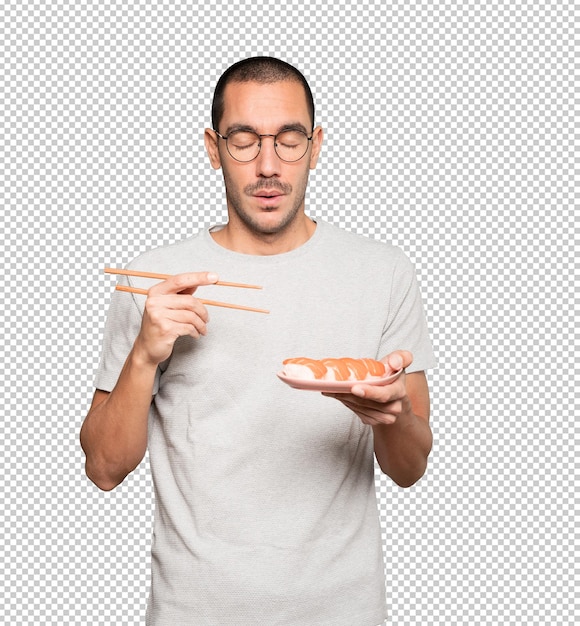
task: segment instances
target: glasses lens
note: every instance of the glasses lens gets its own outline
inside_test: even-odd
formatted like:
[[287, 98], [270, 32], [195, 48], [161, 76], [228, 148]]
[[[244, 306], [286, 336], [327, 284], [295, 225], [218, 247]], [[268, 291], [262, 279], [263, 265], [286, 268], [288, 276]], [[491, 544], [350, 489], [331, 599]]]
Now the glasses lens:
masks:
[[260, 150], [260, 139], [258, 135], [252, 132], [242, 131], [234, 131], [227, 137], [227, 148], [233, 158], [243, 162], [252, 160], [257, 157]]
[[289, 162], [297, 161], [303, 157], [307, 150], [308, 146], [308, 137], [300, 131], [291, 130], [289, 131], [285, 131], [277, 135], [275, 148], [278, 155], [282, 160]]

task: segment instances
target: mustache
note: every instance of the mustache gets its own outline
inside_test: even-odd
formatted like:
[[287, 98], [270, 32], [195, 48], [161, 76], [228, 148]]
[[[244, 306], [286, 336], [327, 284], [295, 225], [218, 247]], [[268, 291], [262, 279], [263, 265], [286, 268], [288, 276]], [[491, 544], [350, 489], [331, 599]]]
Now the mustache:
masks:
[[248, 185], [244, 188], [244, 192], [249, 195], [253, 195], [261, 190], [265, 189], [270, 190], [275, 190], [280, 192], [284, 194], [290, 194], [292, 190], [292, 186], [287, 183], [283, 183], [280, 181], [268, 179], [261, 179], [255, 183]]

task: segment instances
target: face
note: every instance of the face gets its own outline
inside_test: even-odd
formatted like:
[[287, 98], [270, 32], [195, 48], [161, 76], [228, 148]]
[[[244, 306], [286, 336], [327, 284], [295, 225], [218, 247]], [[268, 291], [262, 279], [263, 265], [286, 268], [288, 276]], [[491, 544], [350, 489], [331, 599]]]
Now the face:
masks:
[[[289, 163], [280, 160], [275, 151], [273, 137], [264, 137], [259, 155], [253, 161], [245, 163], [235, 161], [228, 152], [225, 140], [221, 139], [211, 130], [206, 130], [205, 141], [212, 166], [223, 170], [230, 224], [244, 229], [254, 235], [273, 235], [283, 232], [303, 216], [309, 170], [316, 166], [322, 140], [322, 130], [319, 126], [314, 131], [312, 140], [304, 157], [297, 162]], [[241, 127], [252, 130], [259, 134], [275, 134], [285, 127], [300, 125], [310, 135], [311, 123], [304, 90], [300, 83], [292, 81], [281, 81], [264, 85], [256, 82], [231, 83], [225, 88], [224, 113], [218, 129], [221, 135], [226, 136], [234, 129]]]

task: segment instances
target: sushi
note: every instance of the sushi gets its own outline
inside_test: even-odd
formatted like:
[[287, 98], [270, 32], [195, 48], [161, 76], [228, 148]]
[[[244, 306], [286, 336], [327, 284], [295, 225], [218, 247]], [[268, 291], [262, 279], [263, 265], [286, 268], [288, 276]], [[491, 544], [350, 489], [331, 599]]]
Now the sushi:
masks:
[[283, 374], [290, 377], [308, 380], [333, 381], [364, 381], [383, 377], [386, 373], [385, 363], [369, 358], [358, 359], [345, 357], [339, 358], [326, 358], [318, 360], [305, 357], [288, 358], [283, 361]]

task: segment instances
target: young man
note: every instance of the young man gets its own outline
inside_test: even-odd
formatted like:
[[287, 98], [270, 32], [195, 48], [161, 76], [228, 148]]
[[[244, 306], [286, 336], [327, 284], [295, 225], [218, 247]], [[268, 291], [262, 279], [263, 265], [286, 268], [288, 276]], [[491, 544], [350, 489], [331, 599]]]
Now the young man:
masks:
[[[131, 263], [131, 268], [175, 275], [155, 285], [148, 279], [126, 279], [148, 290], [147, 296], [115, 292], [111, 304], [93, 403], [80, 432], [88, 476], [102, 489], [114, 489], [141, 461], [148, 446], [156, 498], [151, 587], [147, 619], [148, 625], [272, 625], [376, 626], [385, 619], [384, 573], [373, 475], [374, 453], [382, 470], [401, 486], [411, 485], [424, 474], [432, 439], [429, 424], [429, 396], [424, 370], [434, 365], [414, 269], [399, 249], [355, 235], [305, 215], [305, 195], [310, 169], [315, 168], [323, 141], [323, 129], [314, 126], [314, 106], [309, 86], [296, 68], [276, 59], [257, 56], [234, 65], [223, 74], [216, 88], [212, 112], [213, 129], [205, 130], [205, 144], [212, 166], [223, 170], [229, 221], [170, 246], [148, 252]], [[331, 396], [289, 388], [275, 376], [285, 358], [304, 355], [315, 358], [342, 356], [382, 358], [392, 369], [407, 368], [395, 383], [383, 386], [356, 385], [350, 393]], [[233, 290], [213, 284], [222, 280], [263, 285], [263, 291], [244, 290], [238, 301], [270, 310], [269, 315], [215, 308], [210, 313], [196, 295], [232, 302]]]

